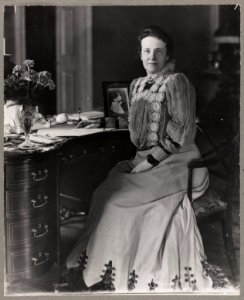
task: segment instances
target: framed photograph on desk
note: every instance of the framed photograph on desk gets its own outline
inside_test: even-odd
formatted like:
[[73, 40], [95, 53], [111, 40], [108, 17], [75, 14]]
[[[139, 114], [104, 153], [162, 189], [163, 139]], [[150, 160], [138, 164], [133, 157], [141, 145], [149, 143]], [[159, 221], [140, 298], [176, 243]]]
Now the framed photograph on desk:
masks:
[[129, 101], [129, 90], [130, 82], [118, 81], [114, 81], [110, 82], [106, 81], [107, 82], [102, 82], [104, 99], [104, 109], [105, 117], [111, 117], [126, 116], [128, 115]]

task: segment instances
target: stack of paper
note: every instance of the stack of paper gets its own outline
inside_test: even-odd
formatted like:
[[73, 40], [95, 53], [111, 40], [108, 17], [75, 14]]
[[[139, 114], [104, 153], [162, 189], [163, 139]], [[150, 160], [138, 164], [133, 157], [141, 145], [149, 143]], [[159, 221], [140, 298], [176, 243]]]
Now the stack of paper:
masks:
[[66, 136], [80, 136], [92, 134], [99, 132], [103, 132], [113, 130], [112, 128], [105, 129], [103, 128], [88, 128], [90, 129], [82, 128], [76, 128], [68, 127], [61, 126], [63, 127], [53, 127], [45, 129], [42, 129], [38, 130], [37, 134], [39, 135], [48, 136], [57, 136], [61, 137]]
[[58, 142], [58, 141], [62, 141], [62, 139], [60, 138], [46, 136], [35, 134], [31, 134], [30, 136], [30, 140], [37, 143], [45, 144], [49, 145], [47, 144], [52, 144]]
[[88, 118], [89, 119], [93, 119], [100, 118], [104, 117], [104, 112], [96, 111], [87, 111], [89, 112], [85, 112], [81, 113], [81, 115]]
[[104, 116], [104, 112], [96, 111], [87, 111], [89, 112], [76, 113], [68, 114], [68, 120], [74, 120], [78, 121], [79, 119], [82, 120], [94, 119], [103, 118]]

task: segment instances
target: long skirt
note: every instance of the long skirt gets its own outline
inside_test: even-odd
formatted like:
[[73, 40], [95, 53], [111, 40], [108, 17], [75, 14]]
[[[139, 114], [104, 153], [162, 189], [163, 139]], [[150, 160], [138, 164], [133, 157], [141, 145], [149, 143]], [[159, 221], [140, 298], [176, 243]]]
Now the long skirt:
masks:
[[[83, 272], [84, 280], [87, 286], [92, 286], [108, 275], [112, 278], [110, 282], [115, 291], [121, 293], [134, 292], [139, 293], [154, 292], [191, 291], [206, 291], [212, 289], [212, 281], [204, 267], [206, 259], [203, 248], [201, 236], [197, 226], [193, 209], [187, 195], [188, 172], [187, 163], [192, 160], [200, 158], [200, 153], [194, 143], [183, 149], [178, 153], [170, 155], [158, 165], [147, 171], [139, 173], [130, 173], [134, 166], [146, 158], [150, 150], [138, 151], [134, 160], [129, 160], [118, 163], [110, 172], [107, 178], [94, 192], [85, 231], [78, 240], [68, 257], [66, 263], [68, 268], [75, 267], [82, 253], [86, 254], [86, 266]], [[208, 170], [204, 169], [195, 169], [193, 184], [193, 197], [195, 198], [203, 194], [208, 186]]]

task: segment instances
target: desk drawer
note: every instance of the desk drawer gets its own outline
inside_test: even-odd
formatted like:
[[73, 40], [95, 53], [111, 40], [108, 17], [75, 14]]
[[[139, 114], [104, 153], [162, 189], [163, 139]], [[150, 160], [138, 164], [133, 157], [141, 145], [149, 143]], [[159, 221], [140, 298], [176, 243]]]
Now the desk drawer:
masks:
[[6, 191], [6, 217], [15, 217], [21, 215], [29, 215], [40, 212], [46, 210], [54, 209], [57, 201], [56, 195], [56, 191], [50, 186], [42, 186], [35, 189], [28, 189], [21, 193], [19, 192]]
[[94, 142], [86, 145], [76, 145], [70, 146], [60, 153], [60, 159], [61, 163], [67, 164], [68, 163], [75, 163], [80, 160], [85, 158], [86, 159], [90, 159], [88, 158], [92, 156], [97, 155], [98, 157], [105, 154], [116, 155], [120, 154], [121, 148], [121, 143], [117, 140], [109, 140], [109, 141], [98, 144]]
[[[54, 262], [57, 259], [56, 248], [53, 240], [49, 239], [46, 243], [39, 247], [31, 248], [26, 248], [20, 251], [11, 252], [7, 254], [8, 257], [7, 270], [11, 278], [12, 277], [16, 277], [12, 279], [15, 279], [19, 278], [23, 276], [26, 277], [30, 277], [36, 275], [35, 273], [42, 273], [48, 269]], [[26, 276], [25, 272], [30, 274]]]
[[55, 185], [56, 179], [56, 163], [49, 161], [45, 162], [39, 163], [31, 163], [20, 165], [8, 166], [6, 169], [6, 186], [7, 190], [28, 188], [36, 186], [53, 182]]
[[56, 216], [50, 216], [46, 216], [34, 220], [30, 220], [19, 222], [14, 222], [8, 221], [7, 228], [8, 246], [13, 247], [21, 244], [30, 243], [35, 243], [40, 240], [44, 240], [48, 238], [52, 233], [56, 231]]

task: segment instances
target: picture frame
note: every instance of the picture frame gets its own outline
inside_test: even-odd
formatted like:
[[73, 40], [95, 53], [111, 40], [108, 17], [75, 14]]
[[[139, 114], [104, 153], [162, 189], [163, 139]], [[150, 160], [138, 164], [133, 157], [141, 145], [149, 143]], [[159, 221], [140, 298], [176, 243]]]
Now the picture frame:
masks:
[[130, 82], [128, 81], [105, 81], [103, 82], [102, 83], [103, 90], [104, 104], [104, 113], [105, 117], [112, 117], [116, 118], [120, 116], [126, 117], [128, 116], [129, 104], [129, 90]]

